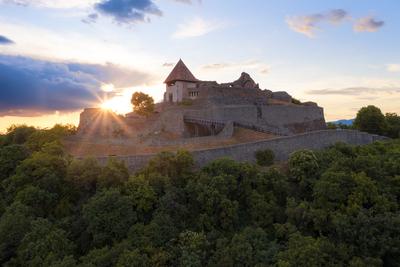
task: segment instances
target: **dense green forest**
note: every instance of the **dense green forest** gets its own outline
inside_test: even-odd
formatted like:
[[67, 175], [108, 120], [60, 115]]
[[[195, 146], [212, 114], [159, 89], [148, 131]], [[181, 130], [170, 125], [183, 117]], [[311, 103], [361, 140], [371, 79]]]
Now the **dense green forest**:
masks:
[[7, 134], [0, 137], [0, 172], [1, 188], [0, 211], [0, 264], [6, 266], [246, 266], [400, 266], [400, 140], [395, 140], [357, 147], [339, 144], [318, 152], [304, 150], [293, 153], [288, 162], [265, 167], [237, 162], [227, 159], [218, 160], [199, 170], [194, 167], [192, 156], [188, 152], [161, 153], [140, 172], [130, 176], [123, 163], [111, 159], [106, 166], [100, 166], [94, 159], [76, 160], [64, 152], [59, 138], [74, 133], [74, 128], [57, 126], [49, 130], [38, 130], [30, 126], [12, 127]]

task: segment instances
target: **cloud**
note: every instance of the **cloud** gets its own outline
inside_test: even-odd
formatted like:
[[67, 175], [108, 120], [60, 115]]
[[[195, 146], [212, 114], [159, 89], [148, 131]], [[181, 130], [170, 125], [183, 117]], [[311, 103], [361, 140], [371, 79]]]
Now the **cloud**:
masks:
[[247, 60], [249, 61], [239, 62], [231, 62], [213, 63], [201, 66], [205, 70], [226, 70], [224, 69], [233, 70], [237, 70], [241, 71], [246, 70], [255, 70], [259, 72], [261, 74], [268, 74], [270, 71], [270, 66], [258, 60]]
[[102, 0], [102, 1], [94, 5], [95, 10], [96, 10], [102, 14], [112, 17], [117, 23], [126, 24], [130, 24], [138, 22], [148, 21], [150, 20], [149, 16], [151, 15], [162, 16], [162, 12], [152, 0]]
[[384, 26], [385, 22], [381, 20], [377, 20], [372, 17], [373, 16], [367, 16], [369, 17], [364, 17], [357, 20], [354, 25], [353, 27], [354, 31], [359, 32], [375, 32], [379, 30], [380, 28]]
[[84, 23], [89, 24], [97, 22], [97, 20], [99, 16], [97, 13], [94, 13], [90, 14], [86, 17], [88, 18], [82, 19], [83, 24]]
[[202, 67], [205, 69], [222, 69], [236, 66], [239, 64], [231, 63], [213, 63], [205, 65]]
[[61, 9], [68, 8], [84, 8], [89, 7], [95, 3], [99, 1], [97, 0], [0, 0], [0, 4], [11, 4], [23, 6], [32, 6], [44, 8], [57, 8]]
[[400, 64], [389, 64], [385, 67], [387, 67], [387, 71], [392, 72], [400, 72]]
[[219, 29], [226, 27], [226, 23], [218, 21], [210, 21], [199, 17], [196, 17], [183, 24], [178, 25], [178, 29], [177, 30], [173, 35], [172, 37], [177, 39], [190, 38], [202, 36]]
[[[193, 1], [191, 0], [173, 0], [173, 1], [186, 4], [193, 4]], [[201, 0], [198, 0], [199, 3], [201, 3]]]
[[315, 37], [317, 31], [321, 31], [321, 24], [326, 23], [333, 25], [337, 25], [345, 21], [354, 22], [353, 27], [354, 31], [359, 32], [375, 32], [384, 26], [385, 22], [381, 20], [375, 20], [372, 16], [364, 17], [358, 19], [354, 21], [351, 17], [348, 12], [342, 9], [334, 9], [327, 12], [311, 14], [312, 15], [296, 16], [287, 17], [286, 22], [291, 30], [307, 36], [311, 38]]
[[176, 64], [171, 62], [167, 62], [162, 65], [164, 67], [172, 67]]
[[395, 94], [400, 93], [400, 87], [383, 87], [379, 88], [371, 87], [348, 87], [350, 88], [338, 89], [326, 89], [310, 90], [306, 92], [307, 94], [318, 95], [337, 95], [352, 96], [356, 96], [360, 95], [364, 98], [366, 94], [374, 95], [385, 94]]
[[23, 115], [30, 116], [33, 114], [44, 114], [56, 111], [75, 111], [90, 106], [97, 105], [106, 94], [101, 88], [103, 84], [112, 84], [116, 87], [125, 87], [143, 84], [149, 78], [146, 74], [121, 68], [113, 64], [101, 65], [61, 62], [52, 62], [23, 57], [0, 55], [0, 115]]
[[311, 38], [315, 36], [316, 31], [320, 30], [320, 23], [327, 22], [334, 25], [342, 22], [349, 17], [347, 11], [340, 9], [334, 9], [324, 13], [318, 13], [309, 15], [301, 16], [297, 16], [287, 17], [286, 21], [289, 27], [294, 31], [305, 35]]
[[1, 35], [0, 36], [0, 45], [7, 45], [14, 44], [14, 42], [6, 37]]

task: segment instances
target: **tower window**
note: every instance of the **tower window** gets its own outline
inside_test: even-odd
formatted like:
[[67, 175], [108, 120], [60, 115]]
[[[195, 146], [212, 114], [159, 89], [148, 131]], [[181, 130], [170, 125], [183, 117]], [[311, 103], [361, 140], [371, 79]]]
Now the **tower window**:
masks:
[[198, 97], [199, 96], [199, 92], [197, 91], [192, 91], [190, 92], [189, 93], [189, 97]]

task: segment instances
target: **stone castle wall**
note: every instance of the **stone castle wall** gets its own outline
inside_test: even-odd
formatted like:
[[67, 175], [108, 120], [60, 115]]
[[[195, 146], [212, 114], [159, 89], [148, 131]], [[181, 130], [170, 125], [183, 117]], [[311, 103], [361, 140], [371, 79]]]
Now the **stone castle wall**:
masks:
[[205, 109], [197, 110], [190, 110], [185, 113], [187, 116], [211, 120], [222, 121], [237, 121], [238, 119], [250, 122], [256, 123], [257, 119], [257, 110], [256, 106], [252, 105], [232, 105], [228, 106], [213, 106], [209, 108]]
[[[212, 149], [192, 151], [196, 166], [201, 167], [214, 160], [225, 157], [233, 159], [242, 162], [255, 162], [255, 152], [259, 150], [271, 149], [275, 154], [276, 160], [281, 161], [286, 160], [292, 152], [303, 149], [319, 150], [339, 142], [355, 145], [363, 145], [378, 141], [388, 139], [384, 137], [351, 130], [323, 130], [286, 137], [281, 137], [267, 140]], [[148, 155], [118, 156], [117, 159], [124, 161], [127, 165], [130, 171], [134, 172], [144, 167], [147, 163], [155, 155], [149, 154]], [[103, 165], [108, 159], [108, 157], [99, 157], [98, 159]]]
[[270, 129], [272, 133], [279, 133], [287, 135], [325, 129], [326, 127], [323, 109], [317, 106], [296, 105], [290, 104], [292, 105], [265, 105], [261, 106], [251, 105], [237, 105], [215, 106], [207, 109], [186, 111], [186, 115], [188, 116], [212, 120], [225, 121], [233, 121], [245, 125], [249, 125], [260, 126], [260, 128], [265, 128]]
[[282, 130], [287, 130], [291, 133], [301, 133], [309, 131], [321, 130], [326, 128], [326, 121], [325, 123], [323, 108], [316, 106], [294, 105], [280, 106], [282, 105], [270, 105], [262, 107], [262, 121], [260, 121], [260, 125], [263, 121], [268, 123], [268, 125], [277, 127]]

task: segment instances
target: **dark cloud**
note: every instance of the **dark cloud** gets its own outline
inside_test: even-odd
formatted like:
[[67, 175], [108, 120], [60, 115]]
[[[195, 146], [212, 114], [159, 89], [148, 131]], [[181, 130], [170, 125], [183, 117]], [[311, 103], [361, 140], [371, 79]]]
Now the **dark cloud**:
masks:
[[126, 24], [130, 24], [142, 21], [146, 21], [149, 20], [149, 15], [154, 15], [161, 16], [162, 12], [152, 0], [102, 0], [102, 1], [94, 5], [95, 9], [99, 12], [108, 16], [112, 17], [116, 22]]
[[400, 93], [400, 87], [385, 87], [381, 88], [363, 87], [348, 87], [350, 88], [338, 89], [329, 89], [311, 90], [307, 91], [307, 94], [320, 95], [339, 95], [356, 96], [361, 95], [365, 98], [365, 94], [376, 94], [378, 95], [383, 93], [388, 94], [393, 94]]
[[14, 44], [14, 42], [6, 37], [1, 35], [0, 36], [0, 45], [7, 45]]
[[97, 13], [91, 13], [93, 14], [89, 14], [85, 19], [82, 19], [82, 22], [88, 24], [94, 23], [98, 21], [97, 20], [99, 16]]
[[370, 16], [368, 17], [366, 17], [358, 19], [354, 25], [354, 30], [358, 32], [375, 32], [379, 30], [380, 28], [384, 26], [385, 22], [381, 20], [377, 20]]
[[112, 83], [117, 87], [125, 87], [139, 85], [149, 81], [150, 76], [136, 71], [130, 71], [112, 64], [102, 65], [97, 65], [73, 63], [58, 63], [23, 57], [0, 55], [0, 115], [20, 115], [24, 114], [30, 117], [35, 111], [35, 114], [42, 114], [57, 111], [73, 111], [98, 104], [106, 93], [101, 90], [101, 85], [107, 83]]
[[289, 26], [292, 30], [310, 37], [314, 36], [316, 31], [319, 30], [320, 24], [323, 22], [328, 22], [332, 24], [338, 24], [342, 22], [349, 17], [348, 12], [342, 9], [333, 9], [326, 12], [321, 13], [317, 13], [309, 15], [299, 16], [295, 16], [287, 18], [287, 22]]
[[326, 13], [324, 17], [330, 22], [333, 23], [339, 23], [348, 18], [348, 12], [342, 9], [333, 9]]

